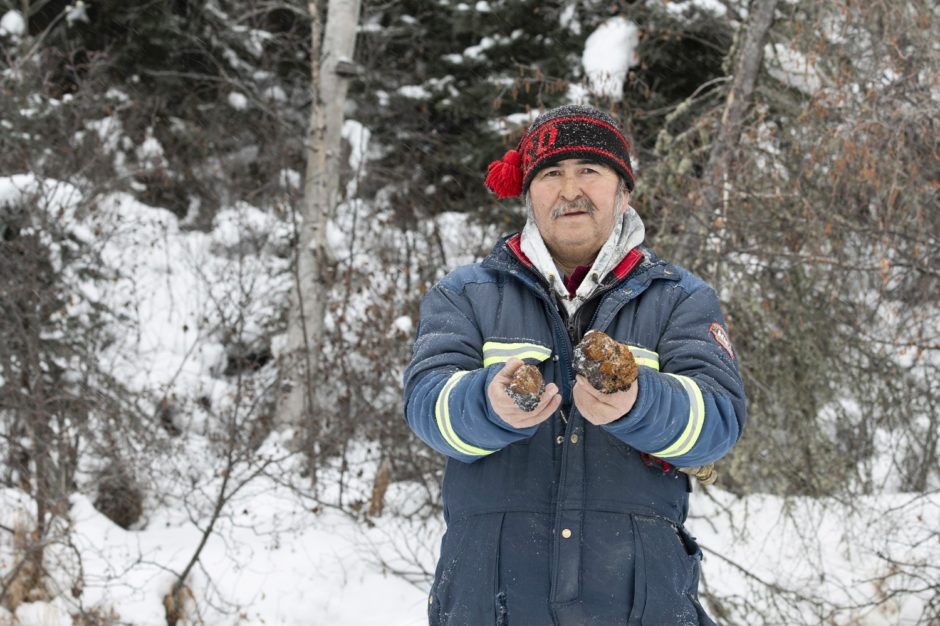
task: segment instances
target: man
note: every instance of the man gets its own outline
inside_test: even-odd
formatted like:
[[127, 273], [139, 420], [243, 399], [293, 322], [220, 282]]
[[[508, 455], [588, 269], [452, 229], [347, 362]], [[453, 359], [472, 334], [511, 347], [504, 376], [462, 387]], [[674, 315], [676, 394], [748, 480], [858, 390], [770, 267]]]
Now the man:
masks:
[[[533, 122], [517, 148], [490, 166], [486, 184], [502, 198], [524, 194], [529, 216], [523, 232], [500, 240], [484, 262], [460, 268], [443, 278], [424, 298], [412, 362], [405, 373], [405, 413], [411, 428], [429, 445], [448, 457], [443, 486], [444, 513], [447, 526], [428, 606], [431, 624], [583, 625], [648, 624], [658, 626], [712, 623], [696, 598], [701, 550], [683, 527], [687, 514], [689, 477], [675, 468], [702, 466], [724, 456], [737, 440], [745, 421], [745, 400], [735, 357], [713, 289], [685, 270], [662, 261], [643, 245], [644, 224], [628, 202], [634, 187], [628, 143], [610, 116], [592, 107], [568, 106], [546, 111]], [[637, 381], [627, 390], [604, 395], [573, 371], [571, 351], [589, 329], [597, 329], [628, 345], [640, 367]], [[505, 391], [513, 373], [524, 362], [538, 365], [547, 384], [534, 411], [522, 411]]]

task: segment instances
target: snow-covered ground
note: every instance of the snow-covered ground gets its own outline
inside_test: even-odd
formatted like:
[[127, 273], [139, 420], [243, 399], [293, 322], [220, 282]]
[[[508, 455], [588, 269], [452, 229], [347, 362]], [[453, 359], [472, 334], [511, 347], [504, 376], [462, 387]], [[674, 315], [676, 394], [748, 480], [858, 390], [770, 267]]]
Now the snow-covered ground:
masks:
[[[918, 623], [928, 596], [914, 594], [926, 581], [897, 574], [899, 564], [919, 564], [921, 573], [937, 573], [940, 551], [934, 528], [940, 513], [940, 497], [886, 496], [846, 506], [830, 502], [761, 496], [739, 499], [714, 488], [709, 495], [694, 496], [695, 518], [689, 524], [707, 552], [703, 567], [703, 590], [720, 598], [737, 623], [762, 624], [761, 612], [774, 603], [788, 624], [815, 623], [884, 626]], [[391, 510], [367, 524], [331, 510], [311, 511], [311, 502], [272, 479], [259, 478], [229, 504], [189, 581], [192, 597], [186, 609], [187, 624], [309, 625], [313, 624], [406, 625], [425, 623], [426, 590], [398, 573], [432, 568], [442, 527], [440, 521], [410, 522], [397, 514], [409, 499], [408, 485], [395, 487], [389, 494]], [[178, 509], [153, 509], [142, 529], [125, 531], [97, 512], [86, 496], [76, 494], [71, 501], [71, 547], [57, 546], [48, 559], [59, 566], [55, 600], [21, 604], [14, 617], [0, 613], [0, 623], [27, 626], [67, 626], [80, 607], [117, 614], [122, 624], [163, 626], [166, 622], [163, 599], [198, 544], [207, 519], [188, 520]], [[1, 523], [9, 526], [29, 517], [30, 506], [19, 492], [0, 491]], [[69, 594], [79, 556], [84, 587], [80, 603]], [[4, 550], [0, 560], [8, 568], [12, 557]]]
[[[271, 479], [259, 479], [229, 504], [227, 513], [221, 518], [188, 582], [190, 597], [184, 610], [184, 623], [272, 625], [348, 624], [353, 625], [418, 624], [423, 622], [426, 593], [383, 567], [382, 560], [394, 563], [399, 558], [391, 541], [398, 532], [428, 532], [423, 528], [409, 528], [389, 515], [370, 528], [334, 511], [311, 512], [311, 503]], [[71, 614], [94, 609], [119, 616], [119, 623], [140, 626], [166, 626], [164, 598], [199, 544], [206, 519], [191, 521], [174, 509], [151, 510], [144, 528], [126, 531], [96, 511], [87, 497], [76, 493], [71, 502], [71, 546], [55, 544], [46, 559], [56, 573], [53, 602], [26, 602], [17, 608], [15, 618], [0, 611], [0, 624], [31, 626], [72, 626]], [[29, 518], [30, 507], [19, 492], [0, 491], [1, 523], [12, 525]], [[70, 596], [79, 561], [84, 588], [80, 600]], [[6, 549], [0, 559], [0, 571], [7, 571], [14, 560]]]

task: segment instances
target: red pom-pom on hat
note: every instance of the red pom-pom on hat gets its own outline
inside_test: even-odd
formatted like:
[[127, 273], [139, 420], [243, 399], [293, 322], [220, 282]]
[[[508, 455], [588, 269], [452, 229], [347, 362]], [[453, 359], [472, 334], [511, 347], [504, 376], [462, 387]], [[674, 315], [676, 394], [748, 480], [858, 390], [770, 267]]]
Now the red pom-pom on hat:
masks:
[[523, 175], [521, 154], [517, 150], [512, 149], [507, 151], [501, 160], [492, 162], [488, 165], [488, 173], [485, 180], [485, 185], [501, 199], [518, 196], [522, 193]]

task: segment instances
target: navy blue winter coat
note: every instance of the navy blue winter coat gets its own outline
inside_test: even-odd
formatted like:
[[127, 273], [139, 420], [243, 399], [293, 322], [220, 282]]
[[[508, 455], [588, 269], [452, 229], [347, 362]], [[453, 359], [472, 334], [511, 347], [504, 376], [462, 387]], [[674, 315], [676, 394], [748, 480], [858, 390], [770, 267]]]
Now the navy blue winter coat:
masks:
[[[714, 290], [686, 270], [661, 261], [648, 249], [634, 249], [602, 282], [593, 298], [568, 319], [543, 280], [521, 252], [518, 235], [501, 241], [482, 263], [459, 268], [442, 279], [424, 298], [412, 362], [405, 373], [405, 413], [410, 427], [429, 445], [448, 457], [443, 484], [444, 513], [447, 526], [428, 606], [430, 624], [473, 625], [655, 625], [712, 624], [696, 598], [701, 550], [682, 526], [687, 516], [689, 480], [685, 474], [648, 462], [650, 453], [682, 468], [703, 465], [721, 458], [738, 440], [746, 415], [742, 383]], [[584, 420], [572, 402], [572, 347], [588, 329], [597, 329], [630, 346], [640, 366], [638, 397], [629, 414], [601, 428]], [[503, 421], [488, 404], [485, 388], [511, 356], [538, 365], [547, 383], [555, 381], [564, 397], [559, 412], [538, 426], [520, 430]]]

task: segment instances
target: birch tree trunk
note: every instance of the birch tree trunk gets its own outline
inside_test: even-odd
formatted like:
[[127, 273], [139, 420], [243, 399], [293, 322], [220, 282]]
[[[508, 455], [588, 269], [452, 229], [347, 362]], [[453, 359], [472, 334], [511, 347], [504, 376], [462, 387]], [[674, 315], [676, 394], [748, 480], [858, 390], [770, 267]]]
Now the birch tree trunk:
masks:
[[297, 242], [294, 275], [295, 282], [291, 295], [288, 325], [288, 341], [281, 365], [286, 384], [277, 402], [276, 421], [279, 425], [304, 425], [306, 431], [315, 438], [317, 428], [314, 396], [329, 286], [330, 257], [326, 239], [326, 225], [339, 201], [339, 160], [341, 153], [341, 130], [349, 77], [337, 73], [337, 64], [342, 61], [349, 62], [353, 56], [361, 0], [329, 0], [322, 46], [320, 39], [322, 20], [316, 0], [310, 0], [308, 4], [311, 20], [311, 79], [313, 94], [306, 145], [307, 155], [302, 213]]
[[698, 266], [697, 259], [701, 258], [706, 237], [712, 224], [724, 213], [723, 208], [730, 195], [733, 176], [732, 169], [738, 143], [742, 132], [744, 116], [749, 106], [763, 60], [763, 53], [769, 34], [778, 0], [754, 0], [751, 4], [749, 17], [743, 42], [738, 50], [734, 65], [734, 73], [715, 140], [712, 146], [704, 172], [702, 194], [698, 215], [688, 223], [685, 235], [677, 252], [679, 262], [688, 267]]

